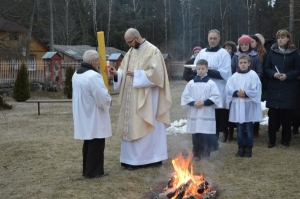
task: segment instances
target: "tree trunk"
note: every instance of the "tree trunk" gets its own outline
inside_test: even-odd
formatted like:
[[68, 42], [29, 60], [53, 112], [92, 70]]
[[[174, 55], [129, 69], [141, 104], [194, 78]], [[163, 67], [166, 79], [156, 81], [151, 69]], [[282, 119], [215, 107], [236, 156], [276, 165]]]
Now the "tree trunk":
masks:
[[289, 25], [289, 29], [291, 37], [292, 41], [293, 40], [294, 28], [294, 0], [290, 0], [290, 10]]
[[49, 0], [50, 4], [50, 52], [53, 52], [54, 50], [54, 46], [53, 31], [53, 7], [52, 0]]
[[31, 39], [32, 31], [33, 23], [34, 19], [35, 11], [37, 0], [34, 0], [33, 4], [32, 11], [30, 19], [29, 29], [27, 42], [26, 47], [26, 51], [25, 60], [28, 60], [30, 52], [30, 47]]

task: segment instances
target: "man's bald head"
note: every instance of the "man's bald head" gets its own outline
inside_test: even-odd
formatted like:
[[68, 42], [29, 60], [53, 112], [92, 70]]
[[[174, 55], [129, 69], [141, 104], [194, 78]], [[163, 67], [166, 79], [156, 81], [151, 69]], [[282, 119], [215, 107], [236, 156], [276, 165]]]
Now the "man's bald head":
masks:
[[140, 35], [139, 31], [133, 28], [129, 28], [125, 33], [125, 37], [128, 36], [133, 38], [134, 37], [139, 37]]

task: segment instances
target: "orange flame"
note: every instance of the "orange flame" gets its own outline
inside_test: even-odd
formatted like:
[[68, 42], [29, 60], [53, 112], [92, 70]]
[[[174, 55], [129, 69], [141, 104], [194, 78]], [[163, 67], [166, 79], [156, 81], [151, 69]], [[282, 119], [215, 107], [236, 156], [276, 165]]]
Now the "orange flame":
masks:
[[[205, 182], [202, 174], [197, 176], [198, 175], [194, 176], [193, 173], [193, 164], [191, 164], [191, 161], [193, 157], [192, 153], [191, 155], [190, 153], [186, 160], [182, 155], [183, 154], [179, 154], [177, 157], [172, 160], [172, 163], [175, 170], [175, 174], [173, 177], [173, 187], [178, 188], [181, 186], [188, 184], [184, 195], [183, 198], [191, 195], [196, 196], [199, 198], [202, 197], [202, 194], [198, 193], [198, 185], [204, 185]], [[174, 199], [176, 198], [178, 194], [175, 195], [175, 196], [170, 199]], [[204, 193], [208, 191], [204, 190]]]

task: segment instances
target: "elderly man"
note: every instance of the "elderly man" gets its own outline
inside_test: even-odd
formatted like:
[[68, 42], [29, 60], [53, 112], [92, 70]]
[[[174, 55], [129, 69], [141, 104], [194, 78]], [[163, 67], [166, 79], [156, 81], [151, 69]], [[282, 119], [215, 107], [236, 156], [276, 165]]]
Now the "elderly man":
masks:
[[76, 139], [83, 140], [83, 146], [82, 150], [83, 158], [83, 175], [87, 178], [100, 178], [108, 175], [104, 171], [104, 158], [105, 138], [112, 136], [109, 110], [111, 103], [111, 98], [105, 85], [102, 77], [97, 70], [99, 63], [99, 56], [96, 50], [87, 50], [83, 56], [83, 62], [78, 70], [74, 74], [72, 78], [73, 96], [72, 102], [74, 126], [74, 138]]
[[205, 48], [200, 51], [195, 60], [194, 64], [196, 64], [198, 60], [203, 59], [208, 61], [209, 70], [207, 74], [211, 79], [211, 80], [215, 82], [219, 90], [222, 103], [222, 107], [215, 110], [216, 122], [216, 132], [218, 138], [219, 136], [219, 130], [222, 129], [224, 136], [223, 141], [226, 141], [228, 136], [228, 122], [229, 112], [225, 105], [225, 95], [226, 97], [225, 89], [226, 83], [230, 76], [232, 75], [231, 70], [231, 59], [229, 53], [219, 45], [220, 39], [220, 32], [215, 29], [209, 31], [208, 36], [208, 41], [209, 45]]
[[112, 68], [111, 74], [114, 74], [114, 89], [120, 89], [119, 102], [121, 106], [119, 117], [117, 133], [122, 137], [120, 160], [121, 165], [130, 170], [132, 170], [151, 165], [159, 165], [164, 160], [168, 158], [167, 152], [166, 129], [170, 124], [169, 110], [171, 106], [171, 98], [168, 77], [163, 57], [159, 49], [144, 39], [136, 29], [130, 28], [125, 33], [124, 38], [127, 44], [131, 47], [125, 56], [118, 70]]

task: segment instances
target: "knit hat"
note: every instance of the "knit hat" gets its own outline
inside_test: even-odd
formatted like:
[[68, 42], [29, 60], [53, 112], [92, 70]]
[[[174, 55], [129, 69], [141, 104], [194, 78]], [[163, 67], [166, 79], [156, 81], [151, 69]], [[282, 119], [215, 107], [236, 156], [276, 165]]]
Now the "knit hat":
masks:
[[193, 49], [193, 51], [197, 50], [201, 51], [203, 49], [199, 46], [195, 46]]
[[265, 38], [263, 37], [264, 36], [259, 33], [254, 34], [259, 38], [263, 46], [265, 42]]
[[238, 40], [238, 44], [240, 45], [242, 43], [247, 43], [251, 44], [251, 39], [248, 35], [245, 35], [241, 36]]

